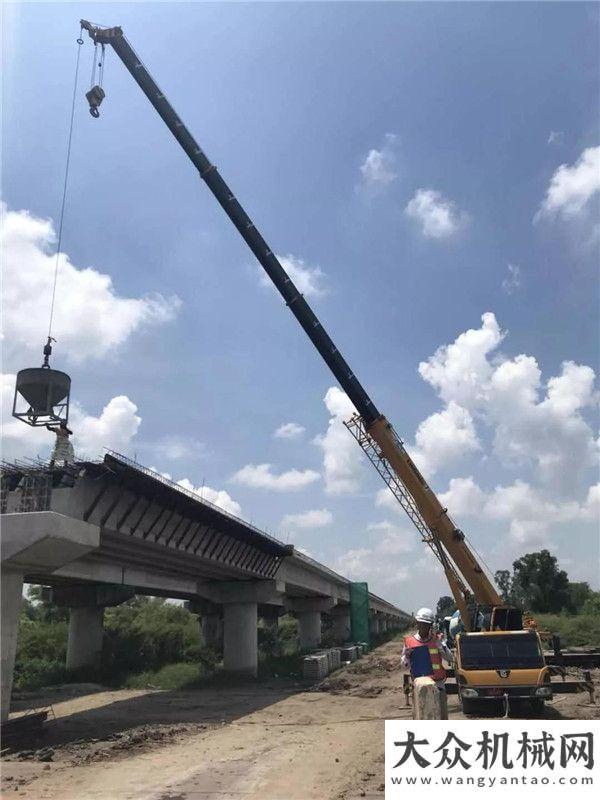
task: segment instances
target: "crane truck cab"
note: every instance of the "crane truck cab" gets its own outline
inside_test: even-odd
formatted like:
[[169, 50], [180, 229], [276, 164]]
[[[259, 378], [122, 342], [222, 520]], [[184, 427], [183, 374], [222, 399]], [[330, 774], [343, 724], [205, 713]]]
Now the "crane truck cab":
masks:
[[463, 712], [467, 714], [474, 713], [478, 703], [489, 703], [507, 699], [511, 701], [528, 701], [534, 713], [543, 713], [544, 701], [552, 698], [552, 689], [550, 683], [550, 672], [545, 663], [540, 638], [535, 630], [489, 631], [462, 633], [456, 635], [456, 651], [455, 676]]

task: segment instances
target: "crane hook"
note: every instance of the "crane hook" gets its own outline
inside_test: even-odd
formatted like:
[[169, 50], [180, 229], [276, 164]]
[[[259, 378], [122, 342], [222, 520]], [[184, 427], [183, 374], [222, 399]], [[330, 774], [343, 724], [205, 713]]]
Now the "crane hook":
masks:
[[105, 93], [101, 86], [95, 85], [85, 95], [90, 107], [89, 109], [90, 113], [94, 118], [98, 118], [100, 116], [98, 108], [105, 97]]

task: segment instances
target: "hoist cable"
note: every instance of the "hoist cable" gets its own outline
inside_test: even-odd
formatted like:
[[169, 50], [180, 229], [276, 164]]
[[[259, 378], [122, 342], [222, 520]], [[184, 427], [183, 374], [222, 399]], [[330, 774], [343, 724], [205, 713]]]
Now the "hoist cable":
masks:
[[67, 148], [67, 152], [62, 197], [59, 224], [58, 236], [55, 259], [55, 266], [48, 334], [49, 338], [51, 336], [55, 302], [59, 260], [62, 238], [63, 225], [69, 172], [75, 107], [78, 80], [78, 76], [81, 48], [83, 41], [80, 35], [76, 42], [78, 43], [75, 72], [71, 112]]
[[95, 80], [98, 58], [98, 46], [97, 42], [94, 42], [94, 53], [92, 66], [92, 70], [90, 82], [90, 89], [95, 85]]
[[101, 88], [103, 85], [104, 77], [105, 55], [105, 47], [104, 43], [101, 43], [101, 51], [100, 58], [98, 66], [98, 83]]

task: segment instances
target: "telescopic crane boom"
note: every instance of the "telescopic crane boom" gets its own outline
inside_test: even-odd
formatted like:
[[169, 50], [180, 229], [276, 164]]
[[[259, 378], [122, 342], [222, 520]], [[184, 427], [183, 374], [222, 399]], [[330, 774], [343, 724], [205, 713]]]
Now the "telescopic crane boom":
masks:
[[[494, 608], [503, 606], [502, 600], [466, 542], [464, 535], [453, 522], [415, 465], [389, 422], [379, 411], [308, 304], [233, 193], [177, 114], [125, 37], [120, 27], [102, 28], [81, 19], [81, 25], [96, 44], [111, 46], [167, 126], [263, 268], [353, 404], [357, 412], [346, 424], [441, 563], [467, 631], [472, 627], [469, 605], [472, 595], [479, 605]], [[104, 91], [95, 92], [94, 87], [87, 95], [92, 115], [98, 117], [98, 107], [104, 97]]]

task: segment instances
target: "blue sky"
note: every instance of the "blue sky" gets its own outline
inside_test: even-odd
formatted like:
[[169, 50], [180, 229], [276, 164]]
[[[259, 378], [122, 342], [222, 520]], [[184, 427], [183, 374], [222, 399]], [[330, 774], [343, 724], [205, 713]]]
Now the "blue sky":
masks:
[[[377, 404], [395, 426], [492, 569], [506, 567], [515, 556], [543, 545], [552, 548], [572, 577], [598, 583], [598, 523], [589, 489], [598, 479], [591, 435], [597, 428], [597, 396], [591, 382], [598, 362], [598, 5], [581, 3], [45, 4], [4, 5], [3, 199], [13, 270], [5, 272], [5, 374], [35, 361], [46, 331], [52, 241], [47, 221], [58, 216], [79, 18], [119, 25], [272, 247], [298, 269], [317, 314]], [[259, 266], [114, 53], [107, 53], [101, 118], [91, 119], [83, 98], [91, 72], [92, 46], [87, 37], [82, 53], [63, 250], [71, 261], [59, 272], [55, 362], [72, 374], [80, 450], [121, 449], [179, 480], [226, 493], [242, 515], [411, 609], [432, 602], [446, 587], [402, 516], [376, 499], [380, 485], [340, 423], [344, 399], [327, 392], [335, 381], [276, 294], [261, 282]], [[6, 453], [45, 452], [47, 434], [6, 428]], [[280, 425], [293, 422], [305, 429], [292, 439], [273, 436]], [[442, 349], [468, 330], [481, 333], [460, 340], [452, 354]], [[6, 313], [14, 302], [27, 313]], [[321, 512], [295, 521], [290, 515]]]

